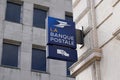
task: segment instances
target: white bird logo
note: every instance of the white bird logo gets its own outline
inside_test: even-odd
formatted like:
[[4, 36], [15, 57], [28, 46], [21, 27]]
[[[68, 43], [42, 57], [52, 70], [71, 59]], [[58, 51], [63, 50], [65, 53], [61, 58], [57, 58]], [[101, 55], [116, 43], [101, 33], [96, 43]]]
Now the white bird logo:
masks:
[[65, 51], [61, 49], [57, 49], [57, 54], [59, 54], [63, 56], [69, 57], [69, 54]]
[[70, 26], [67, 22], [63, 22], [63, 21], [58, 20], [56, 21], [60, 23], [56, 25], [53, 25], [60, 28], [64, 28], [66, 26]]

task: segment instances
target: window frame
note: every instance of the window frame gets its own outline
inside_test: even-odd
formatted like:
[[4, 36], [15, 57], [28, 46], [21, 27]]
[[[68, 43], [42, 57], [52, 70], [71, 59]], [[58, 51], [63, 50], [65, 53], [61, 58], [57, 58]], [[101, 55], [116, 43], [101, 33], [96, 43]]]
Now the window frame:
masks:
[[[46, 21], [48, 14], [48, 9], [49, 8], [38, 5], [34, 5], [33, 10], [33, 24], [32, 22], [33, 27], [34, 27], [42, 29], [46, 29]], [[46, 13], [45, 16], [45, 23], [43, 27], [40, 26], [42, 25], [36, 26], [36, 24], [34, 24], [34, 13], [35, 15], [34, 11], [35, 9], [38, 10], [42, 11]]]
[[[20, 44], [19, 43], [15, 43], [3, 42], [2, 47], [2, 51], [0, 64], [1, 66], [9, 68], [20, 69], [19, 67], [20, 63]], [[3, 54], [3, 50], [4, 46], [3, 48], [4, 44], [13, 45], [11, 46], [16, 46], [18, 51], [17, 52], [17, 62], [16, 66], [14, 66], [2, 64], [3, 56], [4, 52]]]
[[[22, 24], [23, 18], [23, 2], [21, 1], [12, 1], [8, 0], [6, 3], [6, 5], [5, 16], [4, 20], [10, 22], [21, 24]], [[7, 16], [7, 9], [8, 3], [15, 4], [15, 5], [19, 5], [20, 6], [20, 10], [19, 21], [18, 22], [16, 21], [8, 20], [6, 14]]]
[[[34, 48], [33, 46], [32, 50], [31, 63], [31, 71], [35, 72], [46, 73], [47, 73], [47, 61], [46, 54], [46, 50], [44, 49], [39, 48], [39, 46], [34, 45]], [[32, 63], [33, 59], [33, 49], [38, 50], [45, 52], [45, 70], [41, 70], [33, 69], [32, 67], [33, 61]]]
[[71, 21], [71, 20], [66, 19], [66, 17], [72, 18], [72, 23], [73, 21], [73, 16], [71, 15], [67, 15], [67, 13], [65, 16], [65, 20]]

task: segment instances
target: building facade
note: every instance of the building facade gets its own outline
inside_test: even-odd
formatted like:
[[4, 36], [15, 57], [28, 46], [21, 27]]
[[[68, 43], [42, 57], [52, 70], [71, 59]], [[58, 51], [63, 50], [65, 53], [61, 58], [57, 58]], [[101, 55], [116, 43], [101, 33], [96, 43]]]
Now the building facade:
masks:
[[75, 79], [71, 77], [67, 77], [69, 76], [69, 70], [67, 73], [68, 68], [67, 67], [69, 66], [66, 61], [64, 61], [49, 59], [46, 58], [46, 31], [47, 17], [49, 16], [58, 18], [63, 19], [72, 20], [72, 1], [70, 0], [0, 0], [0, 80], [73, 80]]
[[78, 56], [79, 54], [79, 60], [70, 68], [72, 76], [76, 77], [76, 80], [117, 80], [120, 78], [119, 74], [120, 76], [120, 62], [119, 64], [120, 57], [120, 53], [119, 55], [120, 49], [120, 21], [119, 23], [120, 17], [119, 19], [120, 13], [120, 9], [119, 11], [120, 5], [120, 0], [72, 0], [73, 8], [73, 14], [74, 20], [76, 23], [76, 28], [81, 31], [81, 27], [83, 27], [84, 35], [84, 46], [80, 48], [81, 44], [77, 44]]

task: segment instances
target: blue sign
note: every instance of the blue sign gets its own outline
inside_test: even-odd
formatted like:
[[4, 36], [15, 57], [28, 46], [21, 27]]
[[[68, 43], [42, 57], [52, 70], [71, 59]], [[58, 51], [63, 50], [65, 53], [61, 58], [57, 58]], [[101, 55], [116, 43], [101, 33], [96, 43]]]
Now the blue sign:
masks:
[[73, 49], [60, 46], [50, 45], [48, 45], [47, 50], [48, 48], [47, 52], [48, 50], [48, 56], [47, 57], [49, 58], [61, 60], [69, 61], [73, 62], [77, 61], [77, 51]]
[[47, 36], [48, 34], [47, 39], [48, 37], [47, 42], [48, 43], [46, 44], [51, 45], [49, 44], [62, 46], [69, 47], [75, 49], [76, 47], [76, 38], [75, 33], [76, 35], [75, 30], [75, 23], [71, 21], [64, 20], [50, 17], [48, 17], [48, 29], [47, 27], [48, 31]]

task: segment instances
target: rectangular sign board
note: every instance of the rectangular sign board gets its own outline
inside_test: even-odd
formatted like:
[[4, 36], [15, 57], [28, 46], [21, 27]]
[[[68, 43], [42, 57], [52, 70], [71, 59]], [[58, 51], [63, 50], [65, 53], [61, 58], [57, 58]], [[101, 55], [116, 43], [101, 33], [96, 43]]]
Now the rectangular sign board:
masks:
[[52, 45], [48, 45], [47, 49], [48, 53], [47, 57], [52, 59], [56, 59], [61, 60], [74, 62], [77, 61], [77, 51], [74, 49], [69, 48], [60, 46]]
[[47, 33], [47, 44], [49, 45], [53, 44], [51, 45], [56, 45], [68, 47], [75, 49], [76, 49], [76, 36], [75, 27], [75, 23], [71, 21], [64, 20], [51, 17], [48, 17], [48, 25], [47, 30], [48, 28]]

